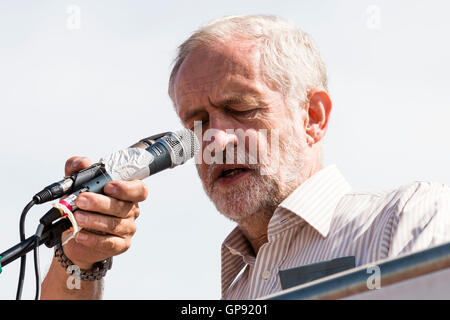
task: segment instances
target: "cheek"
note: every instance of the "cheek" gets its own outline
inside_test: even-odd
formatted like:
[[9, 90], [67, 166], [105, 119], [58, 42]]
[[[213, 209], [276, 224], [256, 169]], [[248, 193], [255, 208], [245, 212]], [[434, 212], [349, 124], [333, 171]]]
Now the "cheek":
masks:
[[204, 163], [200, 163], [202, 164], [196, 164], [196, 168], [200, 178], [204, 184], [205, 183], [208, 181], [208, 166]]

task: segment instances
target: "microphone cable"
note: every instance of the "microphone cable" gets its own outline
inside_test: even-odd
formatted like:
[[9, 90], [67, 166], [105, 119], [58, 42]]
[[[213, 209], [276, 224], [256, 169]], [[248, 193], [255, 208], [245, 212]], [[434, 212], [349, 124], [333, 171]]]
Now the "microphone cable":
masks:
[[[19, 275], [18, 286], [16, 294], [16, 300], [20, 300], [22, 295], [23, 284], [25, 275], [26, 263], [26, 254], [21, 257], [20, 262], [20, 270]], [[26, 216], [28, 212], [35, 204], [35, 200], [33, 199], [24, 208], [20, 217], [20, 223], [19, 227], [20, 241], [24, 241], [25, 239], [25, 222]]]
[[[34, 263], [35, 279], [36, 287], [35, 296], [35, 300], [39, 300], [41, 287], [39, 257], [39, 244], [44, 228], [44, 224], [40, 223], [37, 228], [34, 237], [33, 245], [34, 245], [33, 252], [34, 250]], [[18, 282], [18, 286], [16, 296], [16, 300], [20, 300], [22, 295], [24, 281], [26, 268], [26, 253], [21, 258], [19, 278]], [[20, 240], [24, 241], [26, 236], [25, 231], [25, 223], [26, 217], [29, 211], [36, 203], [33, 198], [24, 208], [20, 217], [20, 223], [19, 227], [20, 235]]]
[[34, 261], [35, 277], [36, 287], [35, 296], [35, 300], [39, 300], [40, 296], [41, 286], [40, 274], [39, 257], [39, 244], [44, 228], [44, 226], [41, 222], [37, 228], [35, 235], [34, 248]]

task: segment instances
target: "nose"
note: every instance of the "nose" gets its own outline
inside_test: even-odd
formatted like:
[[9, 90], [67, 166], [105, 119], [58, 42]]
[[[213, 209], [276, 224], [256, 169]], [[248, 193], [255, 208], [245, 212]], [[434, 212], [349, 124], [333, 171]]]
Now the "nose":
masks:
[[210, 164], [215, 163], [217, 164], [228, 163], [229, 159], [228, 150], [234, 154], [234, 148], [237, 144], [238, 138], [235, 133], [233, 126], [232, 120], [219, 112], [212, 112], [209, 116], [209, 128], [204, 133], [203, 139], [204, 143], [203, 147], [204, 153], [203, 158], [204, 156], [205, 163]]
[[214, 145], [213, 149], [217, 152], [221, 152], [226, 150], [227, 146], [233, 145], [237, 145], [237, 137], [235, 134], [233, 129], [224, 129], [210, 128], [205, 132], [204, 136], [204, 140], [206, 143], [206, 145]]
[[237, 138], [234, 133], [233, 129], [221, 129], [211, 128], [205, 131], [204, 138], [205, 144], [203, 150], [203, 158], [206, 164], [210, 165], [213, 164], [220, 164], [229, 163], [233, 163], [235, 146], [237, 143]]
[[209, 116], [209, 127], [211, 131], [211, 136], [210, 143], [216, 143], [216, 151], [225, 151], [226, 147], [231, 144], [236, 146], [237, 142], [237, 137], [234, 132], [234, 126], [231, 119], [225, 115], [219, 110], [214, 110], [214, 112], [211, 112]]

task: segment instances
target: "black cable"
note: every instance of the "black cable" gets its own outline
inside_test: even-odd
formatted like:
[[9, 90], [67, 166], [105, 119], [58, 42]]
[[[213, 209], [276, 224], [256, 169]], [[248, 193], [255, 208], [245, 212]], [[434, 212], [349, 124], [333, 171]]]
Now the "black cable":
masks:
[[[22, 294], [23, 284], [25, 276], [26, 260], [26, 255], [21, 256], [20, 270], [18, 284], [18, 286], [16, 296], [16, 300], [20, 300]], [[20, 237], [20, 241], [24, 241], [25, 239], [25, 219], [28, 212], [35, 203], [35, 201], [31, 200], [24, 208], [20, 217], [19, 229]]]
[[36, 287], [35, 300], [39, 300], [40, 296], [41, 285], [40, 276], [39, 255], [39, 242], [42, 235], [44, 229], [44, 225], [43, 224], [39, 224], [35, 234], [34, 251], [34, 259], [35, 275]]

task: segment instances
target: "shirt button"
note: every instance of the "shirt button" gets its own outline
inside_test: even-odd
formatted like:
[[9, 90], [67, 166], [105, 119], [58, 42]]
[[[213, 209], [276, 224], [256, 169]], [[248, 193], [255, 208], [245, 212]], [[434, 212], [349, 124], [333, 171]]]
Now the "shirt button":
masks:
[[271, 277], [271, 273], [270, 272], [266, 270], [266, 272], [265, 270], [262, 274], [262, 279], [267, 280]]
[[231, 248], [229, 250], [232, 255], [238, 255], [238, 252], [235, 250]]

